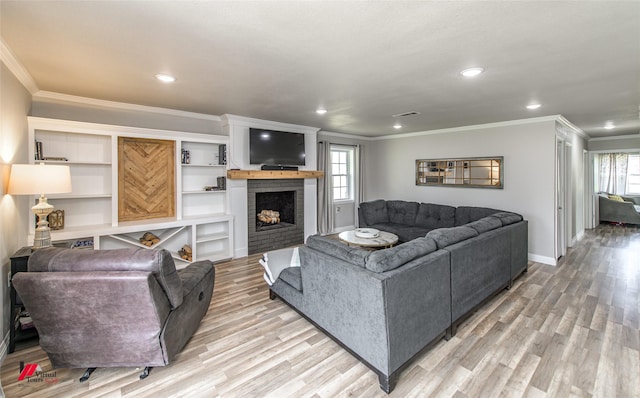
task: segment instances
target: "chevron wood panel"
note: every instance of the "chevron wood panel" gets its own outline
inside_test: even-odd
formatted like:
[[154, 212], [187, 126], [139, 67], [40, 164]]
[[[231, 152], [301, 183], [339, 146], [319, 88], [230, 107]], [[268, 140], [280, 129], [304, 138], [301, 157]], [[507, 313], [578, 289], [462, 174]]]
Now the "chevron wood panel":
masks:
[[122, 137], [118, 137], [119, 170], [118, 195], [118, 221], [130, 221], [157, 218], [175, 217], [175, 141]]

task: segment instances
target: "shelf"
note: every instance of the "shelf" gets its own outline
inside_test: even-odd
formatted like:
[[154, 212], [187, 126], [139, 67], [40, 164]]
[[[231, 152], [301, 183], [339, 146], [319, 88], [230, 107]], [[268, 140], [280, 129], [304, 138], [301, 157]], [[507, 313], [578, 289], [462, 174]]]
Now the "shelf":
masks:
[[219, 240], [228, 239], [228, 234], [226, 233], [219, 233], [215, 234], [211, 234], [198, 236], [196, 240], [196, 243], [201, 243]]
[[313, 178], [315, 179], [324, 177], [324, 172], [322, 171], [311, 170], [307, 171], [303, 170], [299, 171], [283, 170], [227, 170], [227, 178], [232, 179], [298, 179]]
[[195, 164], [191, 163], [187, 164], [182, 163], [181, 166], [184, 167], [204, 167], [221, 168], [225, 168], [226, 166], [227, 165], [211, 164]]
[[87, 194], [83, 195], [67, 194], [58, 194], [47, 196], [47, 199], [51, 200], [70, 199], [86, 199], [107, 198], [111, 198], [113, 194], [108, 194], [104, 193], [106, 194]]
[[182, 194], [205, 194], [220, 193], [224, 193], [227, 191], [225, 190], [199, 190], [195, 191], [183, 191]]
[[60, 165], [68, 165], [72, 166], [76, 165], [87, 166], [110, 166], [113, 164], [110, 162], [87, 162], [65, 161], [42, 160], [35, 160], [34, 163], [40, 163]]

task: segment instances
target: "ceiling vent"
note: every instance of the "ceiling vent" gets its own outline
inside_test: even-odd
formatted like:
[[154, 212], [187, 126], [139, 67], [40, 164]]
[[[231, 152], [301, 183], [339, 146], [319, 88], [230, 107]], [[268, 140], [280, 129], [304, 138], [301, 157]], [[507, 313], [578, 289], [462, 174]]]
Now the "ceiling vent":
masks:
[[395, 118], [402, 117], [417, 115], [421, 114], [419, 112], [411, 111], [410, 112], [406, 112], [393, 115], [391, 116]]

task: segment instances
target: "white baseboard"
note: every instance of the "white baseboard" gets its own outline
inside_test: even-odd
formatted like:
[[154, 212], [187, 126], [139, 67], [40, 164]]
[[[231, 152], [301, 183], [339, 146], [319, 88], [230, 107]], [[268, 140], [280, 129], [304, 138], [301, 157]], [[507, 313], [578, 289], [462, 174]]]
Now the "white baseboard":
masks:
[[557, 265], [557, 261], [554, 258], [550, 257], [542, 256], [529, 253], [528, 256], [528, 260], [549, 265], [553, 265], [553, 266]]

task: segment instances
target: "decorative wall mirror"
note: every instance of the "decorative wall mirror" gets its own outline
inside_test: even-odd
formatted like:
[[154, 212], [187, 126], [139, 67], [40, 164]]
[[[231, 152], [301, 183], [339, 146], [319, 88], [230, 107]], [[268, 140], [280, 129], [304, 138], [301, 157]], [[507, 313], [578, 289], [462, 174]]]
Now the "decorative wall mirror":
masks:
[[503, 164], [503, 156], [497, 157], [485, 157], [442, 159], [424, 159], [416, 160], [416, 185], [439, 186], [464, 187], [484, 188], [503, 189], [503, 177], [504, 173]]

